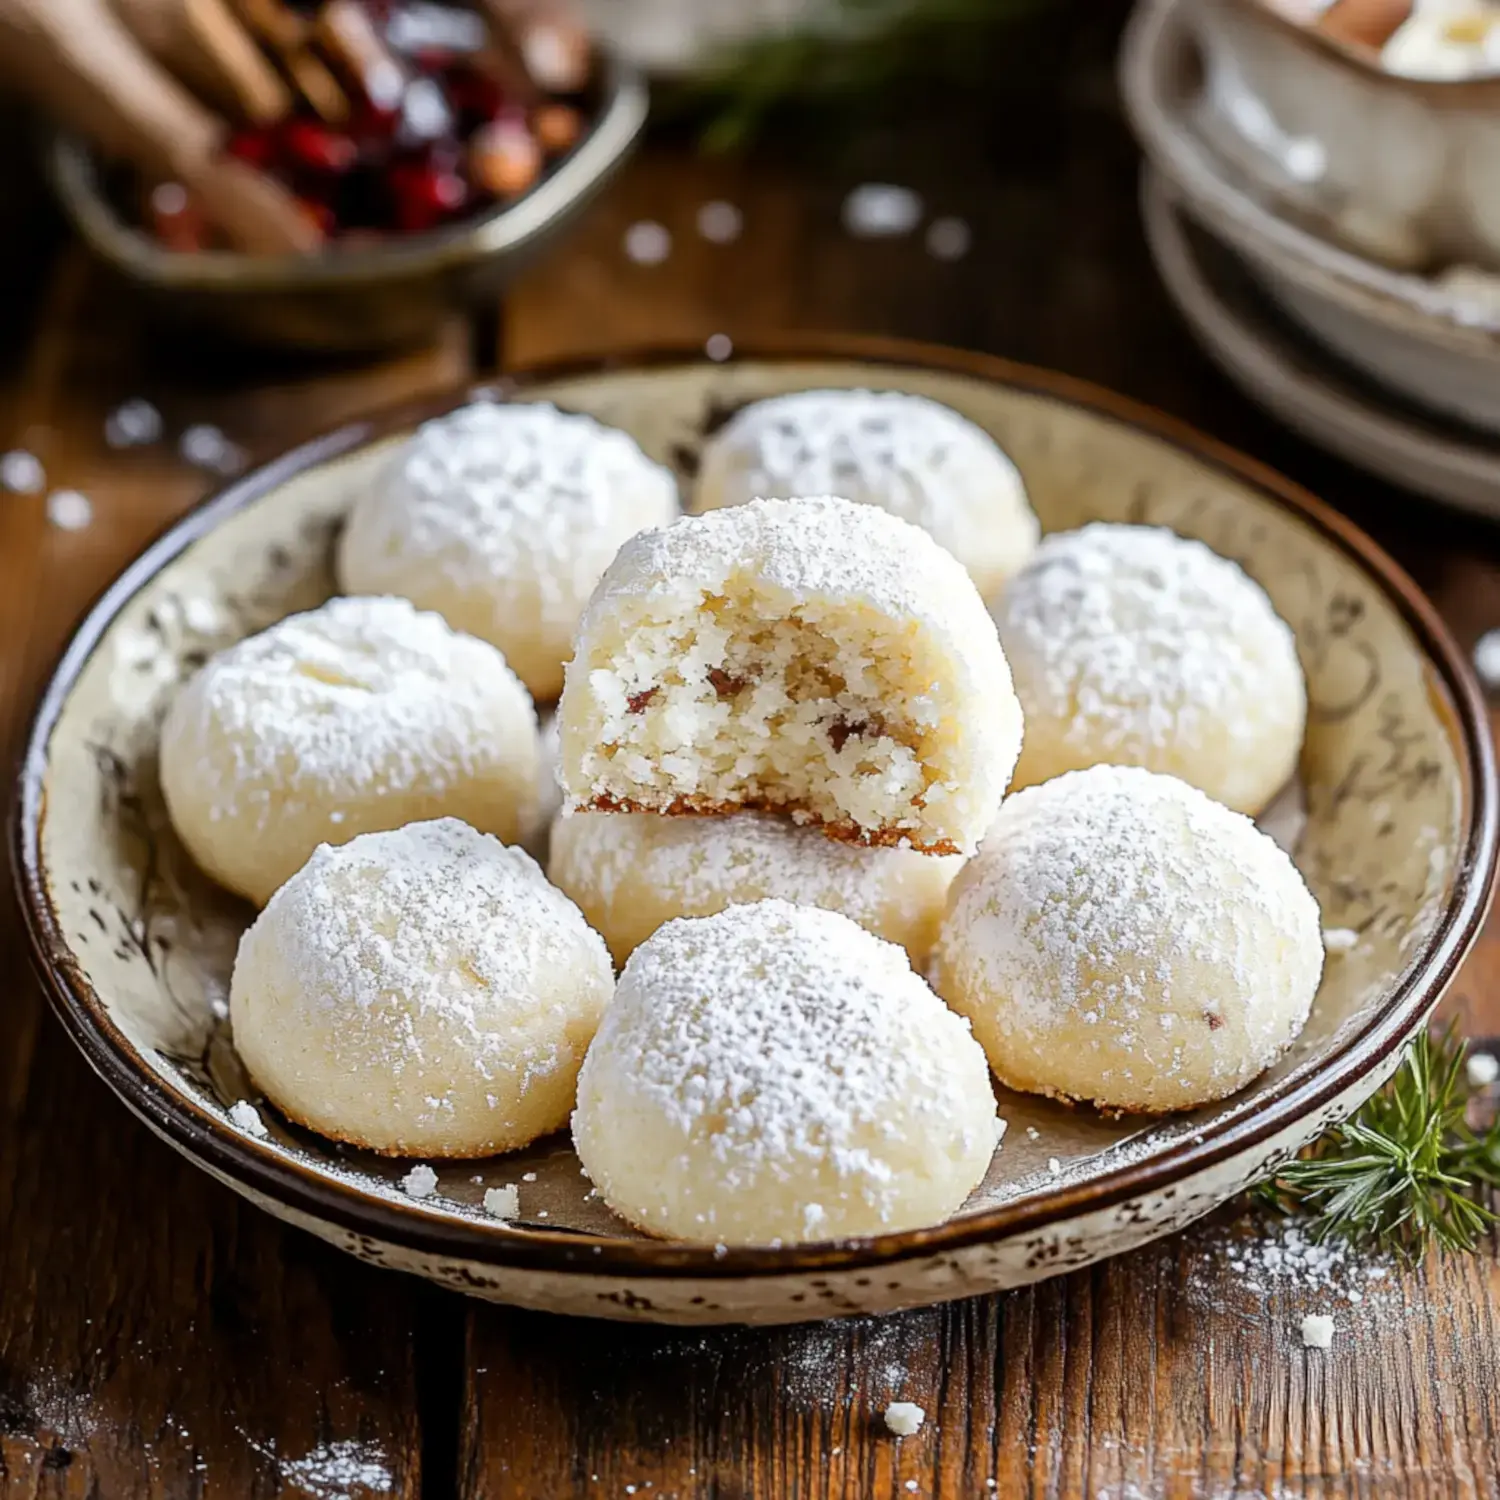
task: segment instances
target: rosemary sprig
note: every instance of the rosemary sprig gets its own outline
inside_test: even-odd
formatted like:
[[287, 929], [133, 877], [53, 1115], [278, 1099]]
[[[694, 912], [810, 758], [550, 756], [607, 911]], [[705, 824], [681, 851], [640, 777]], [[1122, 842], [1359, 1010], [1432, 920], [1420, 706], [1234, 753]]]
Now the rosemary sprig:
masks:
[[1412, 1261], [1434, 1244], [1445, 1250], [1471, 1251], [1498, 1216], [1475, 1195], [1480, 1188], [1500, 1186], [1500, 1118], [1478, 1133], [1467, 1122], [1472, 1090], [1465, 1067], [1467, 1045], [1451, 1024], [1441, 1035], [1419, 1033], [1394, 1077], [1355, 1114], [1253, 1190], [1258, 1199], [1283, 1210], [1301, 1209], [1311, 1216], [1310, 1232], [1319, 1241], [1337, 1237], [1360, 1247], [1391, 1250]]

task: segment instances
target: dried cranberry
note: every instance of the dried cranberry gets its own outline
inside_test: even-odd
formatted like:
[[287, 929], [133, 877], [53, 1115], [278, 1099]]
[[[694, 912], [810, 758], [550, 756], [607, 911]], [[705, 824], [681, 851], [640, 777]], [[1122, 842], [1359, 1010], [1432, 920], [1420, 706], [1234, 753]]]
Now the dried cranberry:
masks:
[[432, 228], [463, 207], [468, 197], [468, 186], [457, 174], [424, 164], [399, 164], [391, 169], [390, 178], [397, 226], [406, 232], [420, 232]]
[[270, 132], [261, 130], [242, 130], [234, 133], [226, 144], [225, 149], [228, 154], [259, 168], [264, 168], [270, 165], [275, 155], [276, 147], [275, 139]]
[[466, 132], [500, 115], [507, 102], [504, 92], [493, 78], [470, 66], [457, 66], [448, 71], [444, 81], [448, 101], [459, 117], [460, 129]]
[[308, 119], [293, 119], [283, 124], [280, 143], [282, 152], [291, 163], [314, 171], [339, 174], [353, 167], [358, 157], [358, 146], [348, 134], [332, 130], [316, 121]]

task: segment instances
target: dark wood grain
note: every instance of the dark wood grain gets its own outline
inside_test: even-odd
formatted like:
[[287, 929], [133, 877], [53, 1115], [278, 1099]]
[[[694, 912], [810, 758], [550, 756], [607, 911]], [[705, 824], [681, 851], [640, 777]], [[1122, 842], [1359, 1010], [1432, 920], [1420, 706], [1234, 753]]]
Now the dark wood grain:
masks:
[[[451, 1326], [437, 1295], [415, 1283], [386, 1278], [279, 1224], [211, 1181], [153, 1137], [91, 1075], [44, 1010], [10, 901], [0, 922], [0, 1298], [0, 1493], [129, 1496], [421, 1493], [423, 1424], [417, 1377], [422, 1326]], [[446, 384], [463, 375], [462, 331], [444, 347], [370, 370], [331, 372], [298, 383], [196, 379], [147, 354], [147, 337], [119, 313], [110, 290], [77, 255], [67, 256], [46, 286], [37, 339], [17, 376], [0, 447], [26, 445], [45, 460], [52, 483], [81, 489], [94, 502], [94, 524], [71, 534], [47, 525], [42, 498], [6, 496], [1, 507], [0, 719], [12, 750], [24, 715], [72, 620], [132, 553], [212, 483], [162, 445], [121, 455], [103, 444], [105, 414], [126, 396], [151, 395], [176, 431], [185, 421], [219, 421], [240, 442], [280, 444], [342, 419], [352, 410]]]

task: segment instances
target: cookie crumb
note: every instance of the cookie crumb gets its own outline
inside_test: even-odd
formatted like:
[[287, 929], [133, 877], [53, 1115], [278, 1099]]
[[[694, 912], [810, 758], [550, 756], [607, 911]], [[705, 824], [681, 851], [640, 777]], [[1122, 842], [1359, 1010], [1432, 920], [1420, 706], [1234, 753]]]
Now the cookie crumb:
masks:
[[254, 1105], [247, 1100], [241, 1099], [232, 1105], [228, 1112], [231, 1120], [238, 1128], [257, 1138], [267, 1138], [268, 1130], [261, 1115]]
[[925, 1420], [925, 1410], [920, 1406], [912, 1402], [899, 1401], [888, 1404], [883, 1413], [883, 1420], [886, 1427], [891, 1433], [901, 1437], [913, 1435], [921, 1428]]
[[1303, 1345], [1307, 1348], [1327, 1349], [1331, 1347], [1335, 1327], [1333, 1318], [1325, 1314], [1309, 1314], [1302, 1319], [1301, 1332]]
[[434, 1170], [428, 1165], [420, 1163], [410, 1169], [400, 1182], [401, 1189], [409, 1196], [415, 1199], [424, 1199], [435, 1195], [438, 1183], [438, 1179]]
[[500, 1187], [487, 1189], [483, 1197], [483, 1206], [486, 1213], [500, 1220], [513, 1220], [519, 1216], [519, 1191], [516, 1185], [511, 1184]]

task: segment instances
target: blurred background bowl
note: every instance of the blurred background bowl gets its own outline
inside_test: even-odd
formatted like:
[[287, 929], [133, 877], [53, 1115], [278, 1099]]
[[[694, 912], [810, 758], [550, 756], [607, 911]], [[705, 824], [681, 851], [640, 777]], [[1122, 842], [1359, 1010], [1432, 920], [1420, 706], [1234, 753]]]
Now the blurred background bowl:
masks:
[[641, 73], [617, 57], [606, 55], [601, 66], [598, 111], [581, 141], [522, 197], [437, 231], [392, 237], [385, 243], [308, 255], [259, 257], [228, 251], [169, 251], [123, 217], [105, 190], [100, 162], [88, 148], [69, 135], [54, 135], [45, 146], [46, 171], [66, 214], [95, 255], [141, 292], [151, 311], [191, 332], [248, 344], [342, 353], [372, 352], [428, 340], [448, 316], [493, 302], [505, 284], [564, 229], [625, 160], [647, 120], [649, 91]]
[[[1378, 385], [1424, 408], [1490, 433], [1500, 432], [1500, 277], [1469, 268], [1428, 277], [1358, 253], [1330, 225], [1268, 188], [1226, 144], [1220, 106], [1214, 99], [1200, 33], [1205, 8], [1194, 0], [1144, 0], [1131, 20], [1121, 57], [1122, 91], [1130, 121], [1148, 159], [1192, 218], [1235, 253], [1272, 298], [1317, 341]], [[1362, 212], [1353, 187], [1331, 194], [1349, 216]], [[1303, 71], [1298, 89], [1310, 96], [1325, 86], [1317, 71]], [[1270, 108], [1257, 94], [1257, 107]]]

